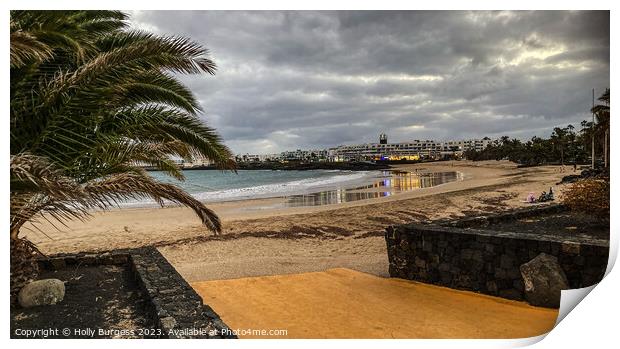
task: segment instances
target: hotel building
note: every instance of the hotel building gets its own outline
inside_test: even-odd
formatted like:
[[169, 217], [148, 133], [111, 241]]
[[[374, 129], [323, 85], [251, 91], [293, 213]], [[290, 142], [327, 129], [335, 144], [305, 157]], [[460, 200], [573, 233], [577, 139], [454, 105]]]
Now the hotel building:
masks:
[[286, 151], [279, 154], [253, 155], [248, 154], [236, 156], [236, 160], [240, 162], [267, 161], [328, 161], [332, 162], [351, 161], [404, 160], [439, 159], [446, 157], [461, 157], [466, 150], [473, 149], [480, 151], [494, 141], [489, 138], [462, 140], [455, 141], [413, 140], [408, 142], [388, 143], [386, 134], [379, 135], [379, 142], [353, 145], [342, 145], [334, 148], [324, 149]]

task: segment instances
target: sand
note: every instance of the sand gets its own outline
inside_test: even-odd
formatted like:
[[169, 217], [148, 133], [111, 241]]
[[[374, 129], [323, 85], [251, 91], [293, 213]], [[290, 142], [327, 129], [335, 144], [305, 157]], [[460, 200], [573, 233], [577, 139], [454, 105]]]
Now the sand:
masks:
[[32, 240], [44, 253], [94, 251], [143, 246], [157, 246], [164, 255], [188, 281], [232, 279], [250, 276], [285, 274], [316, 271], [344, 267], [381, 276], [387, 276], [387, 259], [383, 234], [387, 225], [430, 219], [449, 217], [460, 217], [467, 214], [481, 214], [529, 205], [523, 202], [529, 191], [539, 193], [553, 186], [559, 197], [564, 187], [555, 185], [566, 173], [561, 173], [558, 166], [551, 166], [517, 169], [515, 164], [505, 161], [490, 161], [480, 162], [456, 161], [400, 166], [404, 170], [415, 170], [431, 172], [456, 171], [462, 172], [465, 180], [402, 193], [388, 197], [332, 205], [278, 209], [258, 209], [282, 201], [278, 198], [220, 203], [210, 205], [220, 216], [223, 222], [223, 235], [214, 237], [201, 225], [190, 209], [178, 207], [168, 208], [122, 209], [96, 213], [87, 222], [73, 221], [64, 226], [58, 224], [42, 223], [37, 229], [24, 230], [22, 234]]
[[[221, 316], [223, 321], [233, 330], [265, 330], [266, 335], [250, 332], [239, 333], [240, 338], [519, 338], [537, 336], [550, 331], [554, 325], [558, 314], [557, 310], [533, 307], [524, 303], [400, 279], [388, 279], [342, 268], [320, 272], [216, 281], [197, 282], [192, 285], [208, 304]], [[286, 335], [269, 330], [286, 330]]]

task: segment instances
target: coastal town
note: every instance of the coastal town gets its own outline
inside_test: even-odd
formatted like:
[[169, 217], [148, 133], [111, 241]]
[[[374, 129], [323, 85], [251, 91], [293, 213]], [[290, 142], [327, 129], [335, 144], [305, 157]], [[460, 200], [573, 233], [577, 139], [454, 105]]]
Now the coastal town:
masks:
[[349, 145], [342, 145], [326, 149], [320, 149], [285, 151], [278, 154], [245, 154], [236, 156], [236, 160], [240, 162], [265, 161], [317, 161], [340, 162], [345, 161], [412, 160], [456, 158], [461, 158], [464, 152], [471, 149], [479, 151], [494, 141], [487, 137], [479, 139], [440, 141], [416, 139], [406, 142], [389, 143], [386, 133], [380, 133], [378, 142]]
[[[382, 132], [378, 137], [378, 142], [337, 146], [323, 149], [300, 149], [268, 154], [237, 154], [233, 157], [237, 163], [290, 162], [296, 161], [313, 162], [386, 161], [425, 161], [455, 159], [461, 159], [466, 151], [470, 150], [481, 151], [491, 144], [498, 144], [498, 140], [487, 137], [476, 139], [439, 141], [435, 140], [421, 140], [417, 139], [405, 142], [388, 143], [388, 136]], [[178, 166], [188, 169], [213, 165], [212, 161], [202, 156], [189, 161], [182, 159], [174, 160]]]

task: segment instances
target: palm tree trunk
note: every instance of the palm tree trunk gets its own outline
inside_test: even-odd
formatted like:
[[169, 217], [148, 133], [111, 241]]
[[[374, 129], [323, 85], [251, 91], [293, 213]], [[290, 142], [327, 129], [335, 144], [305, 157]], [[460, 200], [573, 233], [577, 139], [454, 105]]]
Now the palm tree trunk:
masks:
[[11, 305], [16, 304], [19, 291], [28, 283], [36, 279], [39, 274], [39, 267], [37, 259], [41, 254], [32, 243], [25, 239], [21, 239], [11, 239], [10, 244], [10, 297]]

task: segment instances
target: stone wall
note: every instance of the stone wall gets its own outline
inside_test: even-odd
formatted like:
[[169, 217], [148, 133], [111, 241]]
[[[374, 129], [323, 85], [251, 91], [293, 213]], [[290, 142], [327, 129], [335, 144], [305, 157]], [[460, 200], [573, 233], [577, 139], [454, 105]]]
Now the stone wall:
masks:
[[463, 228], [457, 226], [462, 224], [443, 225], [431, 224], [410, 224], [388, 227], [385, 235], [389, 261], [390, 276], [460, 289], [474, 291], [515, 300], [524, 300], [524, 285], [519, 267], [541, 253], [556, 256], [567, 277], [570, 288], [579, 288], [592, 285], [601, 280], [607, 267], [609, 246], [608, 240], [582, 239], [561, 240], [556, 237], [522, 233], [494, 232], [491, 224], [483, 229]]
[[119, 250], [102, 253], [85, 253], [66, 255], [58, 255], [38, 261], [41, 268], [54, 270], [70, 267], [93, 265], [125, 265], [131, 269], [140, 287], [149, 300], [151, 315], [161, 333], [161, 338], [236, 338], [215, 312], [207, 305], [203, 304], [203, 300], [164, 257], [154, 247], [125, 250]]
[[167, 338], [236, 338], [215, 312], [207, 305], [203, 304], [203, 300], [164, 257], [154, 248], [144, 248], [138, 250], [134, 250], [130, 255], [133, 269], [141, 286], [151, 300], [155, 317], [160, 329], [167, 334]]

